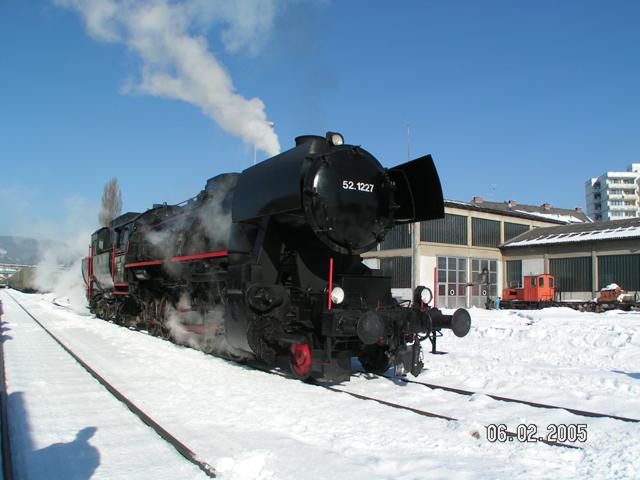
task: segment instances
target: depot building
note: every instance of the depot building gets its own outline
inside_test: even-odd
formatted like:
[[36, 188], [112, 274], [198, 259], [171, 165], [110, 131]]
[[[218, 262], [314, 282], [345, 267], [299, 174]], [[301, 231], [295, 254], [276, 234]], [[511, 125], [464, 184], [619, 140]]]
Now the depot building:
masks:
[[612, 283], [637, 294], [640, 290], [640, 218], [595, 223], [579, 209], [561, 209], [545, 204], [539, 206], [519, 205], [515, 201], [501, 202], [486, 202], [479, 196], [469, 202], [445, 201], [445, 217], [441, 219], [394, 227], [377, 249], [361, 255], [366, 264], [392, 277], [392, 290], [395, 297], [410, 300], [412, 287], [423, 284], [434, 292], [435, 306], [446, 308], [469, 307], [483, 307], [500, 295], [504, 287], [522, 287], [523, 276], [548, 273], [556, 277], [556, 300], [584, 299], [593, 299], [600, 289]]

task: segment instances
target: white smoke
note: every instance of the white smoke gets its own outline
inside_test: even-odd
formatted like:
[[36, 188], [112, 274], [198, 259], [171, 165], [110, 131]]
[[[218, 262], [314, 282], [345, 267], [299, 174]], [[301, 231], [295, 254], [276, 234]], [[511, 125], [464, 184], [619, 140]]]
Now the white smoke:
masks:
[[95, 221], [97, 217], [98, 207], [77, 196], [66, 198], [64, 205], [64, 220], [57, 224], [37, 224], [36, 226], [42, 238], [55, 239], [55, 241], [41, 242], [39, 255], [41, 259], [35, 270], [34, 286], [40, 291], [51, 292], [62, 299], [77, 311], [85, 311], [87, 303], [85, 296], [85, 286], [81, 270], [81, 259], [87, 256], [91, 235], [97, 227]]
[[[249, 359], [253, 356], [232, 346], [228, 341], [225, 334], [225, 310], [223, 305], [217, 305], [206, 311], [202, 311], [192, 305], [190, 295], [186, 292], [181, 295], [175, 306], [170, 303], [166, 305], [166, 326], [176, 343], [186, 345], [213, 354], [236, 359]], [[200, 335], [189, 332], [185, 326], [192, 324], [202, 325], [206, 330], [205, 334]]]
[[[187, 214], [175, 214], [169, 228], [165, 228], [161, 230], [150, 229], [145, 231], [144, 238], [152, 246], [150, 259], [169, 261], [173, 256], [180, 255], [208, 253], [211, 249], [223, 249], [228, 245], [231, 226], [231, 211], [229, 205], [225, 201], [231, 189], [235, 186], [237, 178], [224, 175], [218, 178], [214, 188], [202, 191], [198, 196], [198, 205], [191, 210], [187, 207]], [[180, 272], [180, 265], [169, 263], [163, 267], [176, 273]]]
[[53, 0], [56, 4], [78, 11], [84, 18], [89, 34], [98, 40], [124, 44], [141, 58], [142, 63], [139, 81], [126, 87], [125, 91], [134, 91], [149, 95], [181, 100], [198, 107], [224, 130], [272, 156], [279, 152], [280, 146], [276, 135], [266, 117], [264, 103], [258, 98], [247, 99], [236, 93], [230, 76], [209, 49], [203, 32], [215, 25], [222, 28], [221, 39], [227, 51], [233, 54], [243, 49], [252, 54], [256, 53], [269, 34], [276, 11], [275, 0], [247, 0], [237, 1], [215, 0], [188, 0], [179, 4], [168, 0], [153, 0], [142, 2], [131, 0]]
[[230, 206], [224, 202], [225, 198], [229, 195], [229, 191], [235, 187], [237, 179], [228, 177], [219, 178], [214, 189], [208, 192], [208, 196], [197, 213], [198, 219], [207, 237], [212, 244], [228, 245], [232, 219]]

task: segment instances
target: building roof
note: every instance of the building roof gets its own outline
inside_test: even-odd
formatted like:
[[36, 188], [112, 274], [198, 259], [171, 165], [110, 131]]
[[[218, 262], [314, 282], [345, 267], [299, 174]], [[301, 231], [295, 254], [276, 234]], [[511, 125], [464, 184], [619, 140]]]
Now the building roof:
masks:
[[592, 222], [591, 218], [586, 215], [581, 209], [564, 209], [551, 207], [549, 204], [542, 204], [541, 206], [521, 205], [512, 200], [504, 202], [492, 202], [483, 200], [481, 197], [475, 197], [471, 202], [465, 202], [449, 200], [445, 200], [445, 206], [452, 207], [461, 208], [489, 213], [495, 213], [503, 215], [517, 217], [530, 220], [535, 220], [564, 225], [570, 223], [588, 223]]
[[589, 223], [575, 224], [551, 227], [537, 228], [528, 231], [504, 243], [501, 247], [507, 248], [516, 247], [574, 243], [590, 241], [615, 240], [640, 238], [640, 218]]
[[140, 213], [136, 212], [128, 212], [121, 215], [110, 221], [109, 227], [116, 228], [128, 223], [140, 215]]

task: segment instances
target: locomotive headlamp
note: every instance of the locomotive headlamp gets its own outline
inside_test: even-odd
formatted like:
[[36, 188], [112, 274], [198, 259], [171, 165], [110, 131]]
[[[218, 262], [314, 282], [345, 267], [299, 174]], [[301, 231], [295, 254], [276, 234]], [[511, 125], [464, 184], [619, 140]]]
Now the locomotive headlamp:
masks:
[[343, 289], [340, 287], [334, 287], [332, 290], [331, 295], [331, 299], [334, 304], [339, 304], [343, 302], [345, 297], [345, 293]]
[[335, 146], [339, 146], [344, 144], [344, 139], [342, 135], [336, 132], [327, 132], [326, 137], [329, 142], [333, 145]]
[[422, 302], [422, 304], [427, 305], [431, 302], [433, 298], [433, 294], [431, 290], [427, 287], [423, 286], [417, 286], [414, 292], [414, 302]]
[[430, 289], [428, 288], [424, 288], [420, 293], [420, 297], [421, 301], [425, 304], [429, 304], [431, 301], [433, 297], [433, 295]]

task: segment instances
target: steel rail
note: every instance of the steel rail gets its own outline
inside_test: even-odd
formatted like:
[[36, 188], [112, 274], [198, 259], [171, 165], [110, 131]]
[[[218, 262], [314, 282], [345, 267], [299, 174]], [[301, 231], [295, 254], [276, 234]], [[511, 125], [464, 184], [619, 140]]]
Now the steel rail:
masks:
[[6, 322], [1, 320], [2, 313], [0, 315], [0, 329], [2, 329], [0, 336], [0, 354], [2, 363], [0, 371], [0, 384], [1, 388], [0, 397], [0, 421], [1, 425], [0, 431], [2, 447], [2, 472], [4, 480], [14, 480], [12, 458], [8, 422], [8, 402], [5, 360], [4, 349], [5, 333], [3, 329]]
[[116, 388], [92, 368], [60, 340], [35, 317], [17, 300], [12, 295], [8, 293], [14, 302], [66, 352], [86, 371], [93, 377], [110, 393], [153, 430], [187, 460], [196, 466], [210, 478], [216, 478], [216, 471], [211, 465], [199, 459], [195, 453], [171, 434]]
[[[345, 394], [363, 401], [371, 401], [395, 409], [407, 411], [422, 416], [440, 419], [447, 421], [456, 422], [460, 421], [460, 419], [400, 404], [339, 388], [313, 380], [310, 380], [306, 382], [317, 387], [326, 389], [333, 392]], [[235, 363], [271, 374], [288, 378], [299, 380], [294, 376], [286, 372], [274, 370], [252, 362], [241, 364], [232, 360]], [[526, 442], [529, 443], [543, 443], [550, 446], [582, 450], [582, 447], [574, 445], [557, 442], [538, 437], [534, 442]], [[518, 438], [518, 433], [506, 430], [504, 432], [507, 438]]]
[[523, 404], [537, 408], [550, 409], [557, 409], [564, 410], [575, 415], [594, 418], [608, 418], [621, 421], [635, 423], [639, 423], [640, 419], [631, 418], [627, 417], [575, 409], [567, 407], [548, 404], [518, 399], [491, 394], [466, 390], [457, 388], [422, 382], [401, 377], [392, 377], [384, 375], [378, 377], [396, 380], [406, 383], [421, 385], [434, 390], [442, 390], [462, 395], [469, 396], [476, 394], [484, 395], [498, 401]]
[[[340, 392], [359, 399], [372, 401], [392, 408], [409, 411], [422, 416], [438, 418], [448, 421], [460, 421], [460, 419], [439, 414], [398, 404], [384, 400], [330, 386], [327, 385], [317, 384], [319, 386], [335, 392]], [[553, 441], [538, 436], [533, 443], [543, 443], [550, 446], [559, 447], [582, 450], [582, 447], [574, 445]], [[507, 438], [518, 438], [518, 433], [505, 430], [504, 432]]]
[[[399, 404], [338, 388], [315, 381], [308, 381], [312, 385], [335, 392], [345, 394], [361, 400], [372, 401], [388, 407], [411, 412], [426, 417], [437, 418], [448, 421], [461, 421], [456, 418]], [[254, 369], [270, 374], [298, 380], [295, 376], [287, 372], [275, 370], [257, 362], [249, 361], [240, 361], [229, 358], [225, 359], [236, 364]], [[574, 449], [582, 449], [582, 447], [548, 440], [539, 437], [536, 442], [543, 443], [551, 446], [564, 447]], [[517, 438], [516, 432], [505, 431], [506, 436]], [[376, 375], [377, 377], [390, 378], [382, 376]], [[427, 386], [421, 382], [416, 382]], [[412, 382], [410, 379], [406, 381]]]

